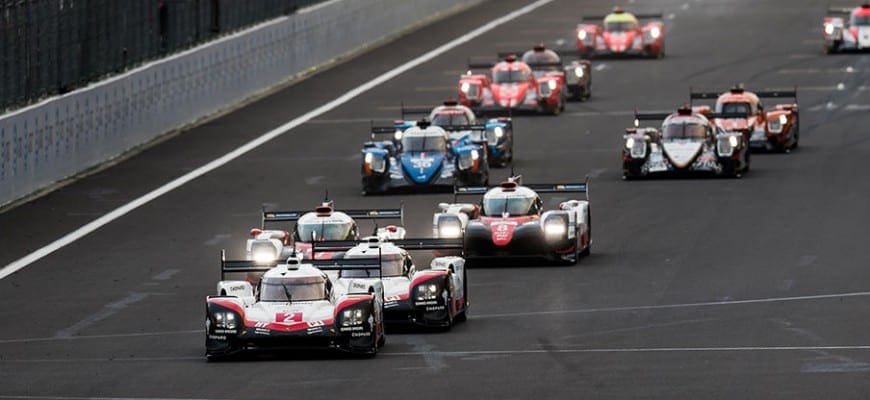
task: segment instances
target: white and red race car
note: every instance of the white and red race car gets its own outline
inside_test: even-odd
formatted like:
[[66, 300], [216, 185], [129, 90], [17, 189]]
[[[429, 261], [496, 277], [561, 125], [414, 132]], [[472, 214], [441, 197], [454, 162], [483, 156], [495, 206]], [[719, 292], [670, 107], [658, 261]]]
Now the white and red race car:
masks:
[[336, 241], [314, 242], [313, 252], [343, 252], [343, 258], [330, 260], [316, 260], [317, 265], [326, 265], [331, 262], [341, 263], [349, 260], [364, 259], [375, 255], [381, 259], [380, 269], [358, 270], [343, 270], [336, 273], [334, 290], [352, 291], [365, 287], [376, 281], [383, 284], [385, 320], [388, 324], [412, 324], [417, 326], [450, 328], [456, 322], [465, 321], [468, 307], [467, 284], [464, 258], [456, 256], [436, 257], [431, 261], [429, 269], [417, 269], [408, 251], [430, 250], [443, 251], [460, 251], [464, 245], [460, 239], [407, 239], [382, 241], [372, 237], [365, 241]]
[[[561, 184], [521, 184], [520, 177], [513, 177], [495, 187], [457, 187], [456, 195], [483, 195], [481, 203], [439, 203], [440, 211], [433, 215], [433, 233], [440, 238], [464, 238], [464, 257], [468, 260], [497, 260], [503, 258], [532, 258], [571, 264], [576, 263], [580, 255], [587, 255], [591, 248], [591, 215], [587, 189], [589, 182]], [[545, 211], [541, 197], [542, 193], [584, 193], [584, 199], [562, 201], [556, 210]]]
[[830, 8], [823, 22], [823, 29], [824, 47], [825, 53], [831, 53], [853, 51], [863, 51], [870, 50], [870, 3], [865, 3], [858, 7], [848, 8]]
[[292, 256], [286, 262], [263, 264], [250, 260], [226, 261], [222, 253], [221, 280], [217, 286], [217, 295], [206, 298], [206, 357], [211, 360], [229, 357], [248, 350], [276, 350], [306, 348], [330, 349], [365, 355], [374, 355], [385, 342], [383, 285], [378, 281], [366, 281], [364, 286], [352, 285], [348, 289], [335, 290], [336, 284], [325, 271], [337, 271], [342, 272], [380, 267], [379, 257], [334, 261], [334, 265], [317, 267], [308, 261]]
[[[619, 56], [635, 56], [659, 58], [663, 58], [665, 54], [665, 29], [661, 14], [634, 14], [626, 12], [620, 7], [615, 7], [612, 13], [605, 16], [584, 16], [584, 20], [603, 20], [602, 25], [582, 23], [577, 26], [575, 34], [577, 50], [586, 57]], [[640, 24], [641, 19], [654, 19], [656, 20]]]
[[[403, 221], [403, 209], [364, 209], [336, 211], [333, 202], [327, 200], [312, 211], [262, 211], [261, 228], [255, 228], [250, 231], [251, 238], [246, 241], [246, 258], [262, 263], [278, 260], [284, 260], [292, 254], [298, 252], [306, 258], [311, 258], [311, 243], [316, 241], [333, 240], [357, 240], [360, 236], [356, 220], [376, 220], [393, 219]], [[375, 224], [374, 236], [383, 239], [401, 239], [405, 237], [406, 229], [399, 225], [389, 225], [382, 227]], [[291, 231], [265, 229], [268, 223], [295, 222]], [[331, 257], [330, 253], [320, 253], [318, 257]]]
[[[459, 78], [459, 102], [479, 115], [511, 115], [518, 112], [541, 113], [557, 115], [564, 110], [567, 94], [564, 88], [564, 79], [549, 73], [538, 78], [528, 64], [517, 59], [512, 53], [499, 63], [483, 62], [469, 62], [469, 72]], [[473, 70], [489, 69], [489, 73], [474, 73]]]
[[[754, 92], [746, 91], [742, 85], [736, 85], [726, 92], [690, 92], [690, 100], [709, 99], [716, 99], [715, 114], [730, 116], [726, 118], [713, 118], [712, 122], [726, 131], [732, 132], [736, 131], [743, 132], [750, 148], [785, 152], [789, 152], [798, 147], [800, 138], [799, 115], [799, 109], [797, 101], [797, 90]], [[761, 99], [765, 98], [786, 99], [794, 99], [794, 102], [777, 104], [766, 111]]]

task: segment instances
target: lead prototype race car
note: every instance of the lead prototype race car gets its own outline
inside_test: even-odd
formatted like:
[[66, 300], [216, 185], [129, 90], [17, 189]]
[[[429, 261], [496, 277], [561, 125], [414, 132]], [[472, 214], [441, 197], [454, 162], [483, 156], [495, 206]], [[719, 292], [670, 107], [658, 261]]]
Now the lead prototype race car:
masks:
[[[614, 57], [625, 56], [663, 58], [665, 54], [665, 30], [661, 14], [633, 14], [625, 11], [620, 7], [615, 7], [612, 13], [605, 16], [584, 16], [584, 20], [603, 20], [602, 25], [583, 23], [579, 24], [576, 29], [576, 44], [577, 50], [586, 57]], [[653, 20], [642, 24], [638, 21], [644, 19]]]
[[[396, 220], [403, 221], [403, 208], [387, 209], [356, 209], [337, 211], [332, 201], [327, 200], [312, 210], [262, 211], [261, 227], [250, 230], [251, 238], [246, 241], [246, 259], [262, 263], [285, 260], [293, 254], [309, 259], [314, 257], [311, 248], [314, 242], [328, 240], [358, 240], [360, 236], [357, 220], [370, 220], [375, 221], [373, 235], [384, 240], [405, 238], [406, 229], [400, 225], [379, 226], [377, 221], [388, 220]], [[273, 225], [279, 223], [294, 223], [290, 230], [267, 229], [267, 225]], [[333, 254], [321, 251], [317, 256], [321, 258], [331, 258]]]
[[864, 3], [858, 7], [847, 7], [829, 8], [828, 15], [824, 18], [823, 27], [824, 51], [828, 54], [842, 52], [865, 51], [870, 50], [870, 3]]
[[406, 119], [411, 115], [423, 115], [427, 116], [432, 125], [441, 127], [448, 133], [453, 148], [460, 148], [467, 145], [486, 143], [488, 163], [491, 167], [505, 167], [513, 160], [513, 123], [510, 117], [502, 117], [486, 119], [478, 118], [470, 108], [459, 104], [457, 100], [451, 98], [444, 101], [442, 105], [433, 108], [407, 107], [402, 104], [402, 120], [395, 121], [396, 131], [403, 131], [416, 125], [416, 121]]
[[[588, 255], [591, 249], [591, 214], [588, 196], [588, 182], [559, 184], [522, 184], [520, 176], [510, 178], [495, 187], [470, 187], [456, 188], [455, 196], [482, 195], [481, 203], [442, 203], [433, 218], [433, 230], [436, 237], [445, 238], [464, 238], [464, 257], [470, 261], [484, 262], [507, 258], [528, 258], [568, 264], [576, 264], [580, 256]], [[582, 193], [584, 198], [562, 201], [556, 210], [545, 210], [540, 194], [561, 194]]]
[[[487, 184], [489, 177], [489, 169], [487, 145], [486, 141], [475, 141], [463, 142], [457, 146], [453, 146], [449, 135], [444, 128], [431, 125], [430, 121], [423, 119], [407, 129], [395, 126], [381, 127], [372, 127], [373, 140], [365, 143], [362, 152], [361, 180], [363, 194], [384, 193], [401, 189], [416, 191], [427, 189], [450, 188], [456, 185], [470, 185]], [[375, 135], [390, 135], [388, 140], [374, 141]]]
[[[715, 114], [710, 112], [709, 107], [700, 107], [694, 108], [685, 104], [674, 113], [637, 113], [635, 117], [635, 127], [626, 129], [622, 154], [624, 180], [628, 179], [653, 176], [686, 175], [741, 177], [750, 168], [749, 147], [742, 132], [729, 132], [712, 123], [710, 119], [723, 119], [738, 118], [742, 115]], [[653, 127], [639, 127], [639, 121], [663, 121], [660, 129]]]
[[346, 271], [381, 267], [378, 256], [362, 259], [330, 261], [330, 266], [315, 267], [312, 263], [293, 256], [283, 263], [260, 264], [250, 260], [229, 261], [221, 254], [221, 280], [217, 285], [218, 295], [206, 298], [206, 355], [209, 360], [223, 359], [247, 351], [258, 350], [307, 349], [332, 349], [355, 354], [373, 356], [385, 342], [383, 286], [379, 281], [367, 281], [364, 286], [354, 285], [350, 290], [334, 291], [335, 285], [325, 271]]
[[[715, 110], [717, 114], [734, 116], [729, 118], [714, 118], [712, 122], [727, 131], [743, 132], [751, 149], [756, 150], [778, 151], [787, 153], [799, 146], [800, 133], [799, 114], [799, 107], [797, 101], [797, 88], [792, 91], [779, 91], [753, 92], [746, 91], [742, 85], [736, 85], [726, 92], [698, 92], [690, 91], [690, 97], [693, 101], [700, 99], [716, 99]], [[760, 100], [765, 98], [786, 99], [792, 98], [795, 102], [776, 104], [767, 111]]]
[[410, 324], [422, 327], [450, 328], [457, 322], [466, 321], [468, 306], [467, 283], [464, 258], [456, 256], [435, 257], [427, 270], [416, 266], [409, 252], [422, 250], [459, 251], [464, 247], [461, 239], [407, 239], [384, 241], [372, 237], [365, 241], [342, 241], [320, 242], [314, 244], [314, 251], [343, 252], [344, 258], [338, 262], [349, 259], [363, 259], [377, 255], [381, 261], [381, 270], [346, 270], [337, 272], [335, 290], [353, 291], [357, 287], [362, 288], [377, 280], [384, 286], [384, 300], [385, 320], [387, 324]]

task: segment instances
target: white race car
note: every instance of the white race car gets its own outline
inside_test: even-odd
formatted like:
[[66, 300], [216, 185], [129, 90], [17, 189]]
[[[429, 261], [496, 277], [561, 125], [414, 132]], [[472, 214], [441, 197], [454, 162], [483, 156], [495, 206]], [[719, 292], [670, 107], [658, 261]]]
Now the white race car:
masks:
[[[335, 284], [324, 270], [348, 271], [358, 269], [379, 268], [380, 261], [377, 257], [343, 261], [329, 267], [314, 267], [310, 262], [293, 257], [280, 264], [263, 265], [250, 260], [226, 261], [222, 256], [222, 279], [217, 286], [218, 295], [207, 297], [206, 334], [206, 356], [210, 359], [222, 358], [248, 350], [269, 350], [300, 348], [323, 348], [340, 350], [357, 354], [374, 355], [385, 342], [383, 321], [384, 289], [380, 281], [372, 280], [362, 286], [352, 285], [350, 290], [334, 290]], [[229, 274], [235, 279], [226, 279]]]
[[[261, 227], [250, 230], [251, 237], [246, 244], [246, 258], [262, 263], [286, 259], [299, 251], [306, 258], [311, 258], [311, 242], [323, 240], [357, 240], [360, 236], [356, 220], [375, 220], [374, 236], [385, 240], [392, 239], [401, 239], [405, 237], [406, 231], [404, 227], [395, 225], [377, 226], [377, 220], [392, 219], [403, 220], [403, 209], [365, 209], [336, 211], [332, 201], [326, 201], [311, 211], [263, 211]], [[291, 232], [284, 230], [265, 230], [267, 223], [295, 222]], [[320, 257], [332, 257], [330, 253], [321, 253]]]
[[336, 292], [353, 292], [378, 282], [384, 286], [385, 318], [387, 323], [407, 323], [427, 327], [450, 327], [456, 322], [465, 320], [468, 306], [467, 283], [464, 259], [456, 256], [436, 257], [431, 261], [429, 269], [417, 269], [408, 250], [462, 250], [462, 241], [455, 239], [410, 239], [383, 241], [370, 237], [368, 241], [360, 242], [353, 241], [315, 242], [313, 246], [314, 253], [344, 251], [344, 259], [314, 259], [316, 265], [340, 264], [351, 260], [364, 259], [376, 256], [381, 259], [381, 269], [373, 268], [366, 270], [340, 270], [334, 278]]

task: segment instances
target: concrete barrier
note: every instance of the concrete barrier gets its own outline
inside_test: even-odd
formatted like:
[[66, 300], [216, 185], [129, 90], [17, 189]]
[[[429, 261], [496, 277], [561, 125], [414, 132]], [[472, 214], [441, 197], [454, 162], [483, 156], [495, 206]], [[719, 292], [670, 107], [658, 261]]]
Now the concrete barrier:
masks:
[[432, 16], [478, 0], [332, 0], [271, 21], [138, 68], [79, 90], [0, 116], [0, 207], [100, 165], [160, 136], [238, 103], [293, 76], [396, 33]]

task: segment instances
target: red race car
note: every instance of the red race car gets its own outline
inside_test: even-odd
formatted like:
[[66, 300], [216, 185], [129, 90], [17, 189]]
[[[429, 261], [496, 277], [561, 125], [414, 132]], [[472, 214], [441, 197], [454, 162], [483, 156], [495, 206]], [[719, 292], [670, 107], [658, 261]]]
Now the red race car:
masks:
[[[636, 56], [658, 58], [663, 58], [665, 54], [665, 30], [661, 14], [633, 14], [626, 12], [621, 7], [615, 7], [612, 13], [605, 16], [587, 16], [583, 18], [587, 20], [603, 19], [603, 25], [580, 23], [576, 30], [576, 42], [577, 48], [585, 57], [602, 56]], [[638, 19], [658, 19], [655, 21], [650, 21], [641, 25]]]
[[[744, 89], [742, 85], [736, 85], [727, 92], [690, 92], [690, 97], [693, 101], [700, 99], [716, 99], [715, 113], [730, 116], [726, 118], [714, 118], [713, 123], [728, 131], [743, 131], [751, 149], [789, 152], [799, 146], [799, 114], [796, 89], [792, 91], [749, 92]], [[777, 104], [769, 110], [765, 110], [761, 98], [794, 99], [793, 103]]]
[[[479, 115], [497, 114], [502, 115], [521, 111], [557, 115], [564, 110], [567, 94], [563, 87], [564, 78], [554, 75], [544, 75], [537, 78], [532, 69], [527, 63], [517, 60], [516, 56], [510, 55], [499, 63], [469, 63], [469, 72], [461, 77], [459, 83], [459, 103], [470, 108]], [[475, 69], [490, 69], [490, 74], [474, 73]]]
[[[587, 101], [591, 95], [591, 64], [588, 60], [578, 59], [579, 53], [575, 51], [555, 51], [547, 48], [542, 44], [538, 44], [530, 50], [522, 52], [500, 52], [498, 56], [503, 59], [513, 55], [522, 54], [521, 61], [528, 64], [536, 78], [540, 80], [546, 78], [553, 77], [559, 80], [568, 100], [579, 101]], [[570, 61], [565, 61], [568, 57], [576, 58]]]
[[[829, 16], [825, 17], [823, 26], [824, 48], [826, 53], [831, 53], [849, 51], [863, 51], [870, 50], [870, 3], [865, 3], [860, 6], [853, 8], [832, 8], [828, 10]], [[843, 17], [848, 15], [848, 21]]]

